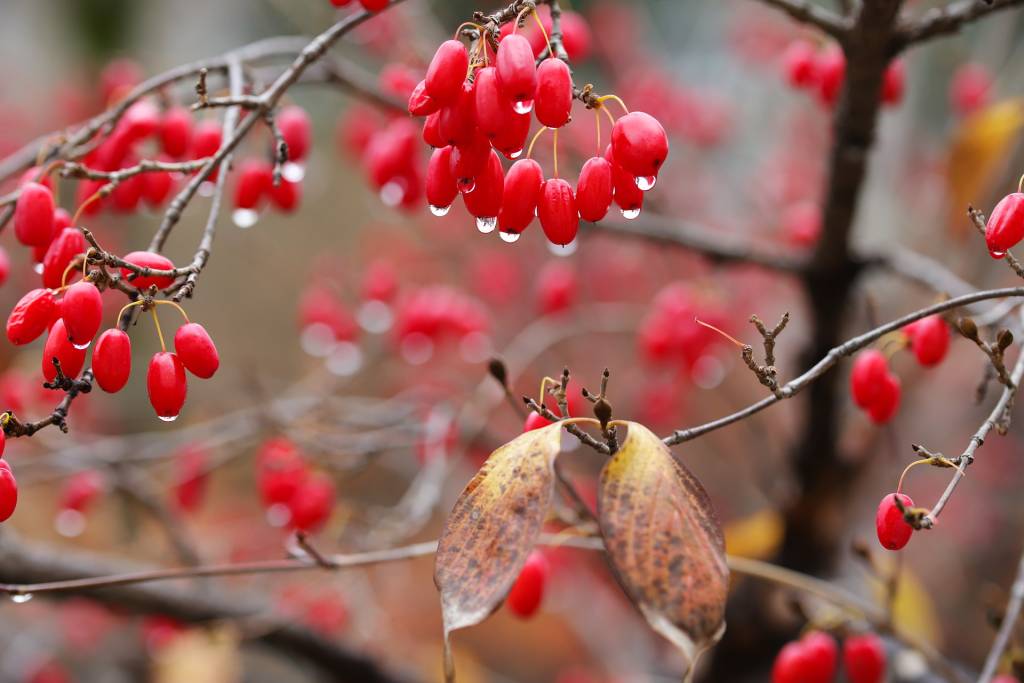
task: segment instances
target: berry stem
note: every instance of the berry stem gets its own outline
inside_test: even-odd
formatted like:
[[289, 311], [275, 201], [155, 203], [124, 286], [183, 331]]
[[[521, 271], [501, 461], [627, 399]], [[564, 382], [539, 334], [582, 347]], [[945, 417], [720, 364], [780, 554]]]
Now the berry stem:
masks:
[[623, 100], [616, 95], [612, 94], [608, 94], [600, 97], [596, 100], [600, 103], [602, 103], [608, 100], [612, 100], [618, 103], [626, 114], [630, 113], [629, 109], [623, 101]]
[[483, 34], [484, 28], [480, 25], [474, 22], [464, 22], [458, 26], [454, 34], [453, 40], [459, 40], [460, 34], [465, 27], [471, 27]]
[[544, 26], [536, 10], [534, 8], [532, 14], [544, 38], [547, 48], [548, 54], [553, 57], [555, 54], [552, 48], [547, 31]]
[[104, 196], [104, 191], [110, 184], [104, 186], [81, 203], [72, 218], [71, 223], [72, 227], [78, 225], [79, 220], [85, 208], [87, 207]]
[[156, 329], [161, 346], [162, 351], [166, 352], [166, 348], [165, 341], [163, 336], [162, 331], [156, 311], [156, 307], [152, 307], [150, 311], [152, 315]]
[[144, 301], [140, 299], [129, 303], [122, 307], [115, 319], [119, 321], [124, 313], [131, 307], [138, 306], [142, 304]]
[[599, 112], [595, 109], [594, 111], [597, 143], [596, 150], [597, 148], [597, 156], [600, 156], [602, 152], [601, 147], [601, 120]]
[[527, 154], [527, 158], [532, 158], [532, 152], [535, 144], [542, 133], [549, 129], [545, 127], [541, 127], [534, 136], [531, 141], [528, 147]]
[[559, 129], [554, 129], [553, 136], [553, 174], [556, 179], [559, 177], [558, 168], [558, 135]]
[[907, 465], [899, 477], [896, 493], [901, 495], [904, 479], [908, 472], [915, 466], [930, 463], [932, 459], [927, 458], [914, 461]]
[[709, 323], [703, 321], [695, 317], [694, 319], [696, 323], [714, 331], [721, 335], [732, 342], [738, 347], [742, 349], [748, 346], [734, 337], [725, 332], [719, 328]]
[[169, 300], [155, 300], [154, 303], [160, 305], [171, 305], [179, 311], [188, 325], [191, 322], [187, 314], [183, 308], [177, 302]]

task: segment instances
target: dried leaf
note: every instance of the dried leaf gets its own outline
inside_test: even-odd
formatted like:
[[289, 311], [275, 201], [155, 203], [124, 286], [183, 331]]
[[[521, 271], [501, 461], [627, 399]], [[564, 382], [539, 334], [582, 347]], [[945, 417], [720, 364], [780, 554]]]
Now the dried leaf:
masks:
[[1014, 99], [994, 104], [966, 119], [957, 131], [952, 144], [947, 167], [950, 202], [951, 225], [959, 231], [966, 231], [969, 224], [962, 218], [967, 205], [983, 202], [990, 186], [1004, 170], [1024, 123], [1024, 100]]
[[560, 449], [562, 426], [557, 424], [527, 432], [494, 451], [460, 496], [446, 522], [436, 553], [434, 580], [440, 592], [445, 633], [445, 672], [448, 680], [455, 679], [448, 642], [451, 631], [480, 623], [501, 604], [535, 545], [552, 499], [554, 483], [553, 463]]
[[627, 437], [618, 451], [602, 470], [597, 511], [611, 565], [627, 594], [655, 630], [676, 645], [684, 653], [690, 667], [698, 655], [717, 641], [725, 630], [724, 613], [729, 581], [722, 531], [706, 493], [695, 477], [675, 459], [659, 438], [644, 426], [630, 422]]

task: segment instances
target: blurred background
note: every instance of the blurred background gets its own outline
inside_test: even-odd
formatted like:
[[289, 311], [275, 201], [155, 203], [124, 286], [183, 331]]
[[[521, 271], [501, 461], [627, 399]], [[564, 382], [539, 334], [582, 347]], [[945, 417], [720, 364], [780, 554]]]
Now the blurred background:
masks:
[[[798, 356], [809, 334], [799, 282], [759, 268], [713, 264], [698, 255], [586, 224], [570, 248], [549, 248], [536, 226], [513, 245], [479, 233], [461, 207], [435, 218], [421, 200], [399, 208], [368, 181], [362, 152], [393, 116], [328, 83], [294, 87], [286, 99], [310, 111], [316, 133], [295, 212], [265, 211], [243, 230], [224, 209], [211, 260], [186, 308], [219, 345], [222, 369], [211, 381], [192, 381], [183, 417], [169, 425], [153, 418], [139, 370], [159, 345], [148, 318], [130, 330], [137, 369], [123, 393], [85, 395], [74, 403], [67, 436], [53, 429], [7, 445], [20, 486], [19, 510], [0, 534], [1, 580], [20, 581], [15, 567], [4, 567], [5, 542], [94, 555], [130, 565], [241, 561], [282, 557], [287, 534], [261, 498], [257, 460], [268, 439], [285, 437], [337, 487], [330, 519], [315, 538], [324, 552], [353, 552], [436, 538], [455, 497], [489, 451], [522, 431], [522, 419], [485, 371], [495, 353], [508, 363], [514, 396], [536, 395], [541, 378], [571, 368], [574, 387], [598, 388], [602, 368], [611, 368], [610, 398], [619, 417], [642, 421], [660, 434], [725, 415], [763, 396], [730, 343], [688, 322], [698, 315], [750, 343], [758, 338], [745, 321], [752, 312], [771, 322], [788, 310], [794, 318], [778, 343], [782, 378], [803, 372]], [[796, 39], [827, 50], [823, 38], [751, 0], [576, 1], [571, 4], [584, 23], [575, 76], [660, 117], [672, 137], [672, 157], [635, 224], [673, 221], [798, 254], [813, 246], [829, 143], [830, 107], [786, 81], [782, 56]], [[258, 597], [258, 614], [199, 625], [120, 604], [111, 596], [44, 598], [0, 606], [0, 682], [158, 681], [300, 681], [324, 678], [306, 662], [254, 643], [264, 619], [296, 622], [413, 680], [440, 680], [441, 617], [429, 557], [361, 569], [177, 582], [175, 590]], [[1015, 187], [1021, 168], [1022, 16], [1011, 12], [906, 54], [903, 97], [884, 110], [854, 239], [863, 253], [908, 248], [932, 257], [978, 288], [1009, 283], [1013, 274], [993, 264], [962, 213], [968, 202], [986, 208]], [[101, 111], [112, 64], [130, 63], [141, 78], [266, 37], [317, 34], [338, 16], [327, 0], [0, 0], [0, 155]], [[913, 539], [903, 554], [894, 618], [954, 660], [977, 664], [988, 650], [1020, 550], [1024, 525], [1019, 436], [1013, 431], [987, 442], [936, 530]], [[599, 555], [565, 548], [546, 551], [552, 570], [541, 614], [523, 622], [503, 609], [485, 623], [454, 636], [461, 681], [678, 681], [681, 662], [625, 600]], [[972, 402], [987, 360], [970, 344], [956, 338], [944, 363], [923, 370], [907, 352], [892, 358], [904, 389], [899, 415], [877, 427], [850, 403], [844, 407], [842, 457], [859, 465], [852, 505], [835, 525], [847, 551], [835, 561], [835, 583], [882, 601], [893, 556], [874, 549], [873, 514], [920, 442], [948, 454], [960, 453], [994, 401]], [[802, 424], [800, 398], [674, 450], [702, 480], [726, 529], [729, 553], [770, 560], [782, 539], [780, 509], [796, 494], [787, 461]], [[337, 54], [388, 88], [404, 67], [419, 80], [435, 46], [482, 5], [410, 0], [343, 39]], [[31, 420], [46, 415], [58, 399], [38, 386], [41, 341], [29, 347], [0, 347], [0, 394], [6, 407]], [[881, 272], [863, 279], [848, 336], [937, 300], [937, 295]], [[162, 211], [145, 208], [127, 215], [105, 210], [85, 223], [116, 254], [147, 248]], [[0, 301], [7, 309], [39, 280], [31, 258], [7, 233], [0, 241], [13, 261]], [[562, 168], [576, 169], [593, 153], [594, 121], [579, 103], [560, 154]], [[165, 253], [180, 265], [191, 260], [209, 207], [200, 197], [171, 236]], [[586, 499], [592, 500], [600, 457], [566, 439], [563, 460]], [[904, 488], [920, 505], [935, 500], [948, 480], [944, 471], [919, 468]], [[432, 335], [414, 331], [410, 318], [442, 300], [460, 324]], [[895, 680], [933, 680], [920, 659], [893, 649]], [[682, 321], [669, 351], [659, 348], [650, 322], [668, 309]], [[270, 138], [259, 129], [235, 158], [265, 157]], [[160, 104], [194, 102], [193, 81], [182, 81]], [[821, 624], [837, 617], [817, 604], [802, 609]], [[74, 210], [74, 183], [62, 183], [61, 205]], [[852, 549], [863, 540], [877, 559], [875, 569]], [[550, 169], [551, 147], [542, 141], [534, 157]], [[110, 321], [124, 300], [108, 294]], [[907, 2], [916, 14], [941, 3]], [[799, 622], [789, 603], [772, 607]]]

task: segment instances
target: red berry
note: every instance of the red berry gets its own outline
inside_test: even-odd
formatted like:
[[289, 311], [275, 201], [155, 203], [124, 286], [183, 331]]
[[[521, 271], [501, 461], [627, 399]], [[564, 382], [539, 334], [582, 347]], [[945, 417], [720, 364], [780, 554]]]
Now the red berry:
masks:
[[820, 631], [811, 631], [800, 640], [803, 648], [804, 670], [804, 679], [809, 683], [832, 683], [836, 675], [838, 659], [838, 645], [832, 636]]
[[450, 161], [452, 173], [456, 179], [460, 191], [464, 192], [473, 186], [473, 180], [479, 172], [483, 169], [491, 154], [491, 147], [488, 140], [483, 134], [476, 132], [469, 143], [453, 146], [451, 152]]
[[76, 378], [83, 368], [87, 350], [75, 348], [68, 339], [68, 335], [63, 319], [57, 319], [51, 327], [43, 349], [41, 365], [42, 373], [47, 382], [52, 382], [56, 377], [56, 368], [52, 362], [55, 357], [60, 363], [62, 372], [65, 377]]
[[116, 99], [120, 99], [132, 88], [143, 80], [143, 72], [141, 67], [131, 59], [121, 58], [109, 62], [102, 70], [100, 76], [100, 87], [105, 103], [110, 104]]
[[283, 108], [279, 111], [276, 118], [278, 127], [288, 147], [288, 160], [293, 161], [300, 161], [305, 158], [308, 153], [312, 136], [312, 125], [309, 115], [303, 108], [296, 105], [291, 105]]
[[204, 327], [197, 323], [188, 323], [178, 328], [174, 340], [174, 346], [178, 357], [187, 370], [198, 377], [205, 379], [212, 377], [219, 367], [219, 355], [215, 345]]
[[531, 431], [553, 424], [552, 422], [538, 413], [531, 411], [525, 420], [523, 429], [523, 433]]
[[52, 192], [54, 187], [52, 178], [48, 175], [39, 177], [44, 169], [40, 166], [32, 166], [24, 171], [18, 179], [17, 186], [19, 188], [23, 187], [25, 184], [35, 182], [43, 185]]
[[1008, 195], [1001, 200], [992, 211], [987, 221], [985, 235], [986, 243], [993, 258], [999, 259], [1004, 257], [1007, 250], [1013, 247], [1024, 238], [1024, 193], [1017, 192]]
[[612, 175], [614, 192], [613, 197], [614, 201], [625, 218], [633, 219], [638, 216], [643, 206], [644, 194], [637, 184], [634, 176], [617, 163], [614, 158], [611, 144], [606, 149], [604, 157], [612, 164]]
[[565, 245], [573, 241], [577, 234], [579, 226], [579, 217], [572, 189], [568, 182], [562, 179], [549, 179], [542, 185], [540, 197], [538, 201], [538, 217], [545, 234], [550, 242], [560, 245]]
[[444, 139], [440, 131], [440, 113], [439, 111], [427, 116], [422, 129], [422, 138], [426, 144], [436, 149], [448, 146], [448, 144]]
[[658, 174], [662, 165], [668, 156], [669, 148], [668, 138], [661, 124], [653, 117], [643, 112], [635, 111], [618, 118], [612, 132], [612, 147], [615, 162], [636, 179], [646, 179], [650, 185]]
[[490, 66], [481, 69], [477, 72], [475, 80], [475, 115], [477, 124], [481, 133], [492, 141], [502, 132], [511, 113], [513, 113], [512, 104], [500, 90], [496, 67]]
[[115, 187], [110, 196], [110, 204], [113, 209], [120, 213], [132, 213], [136, 211], [141, 200], [145, 182], [145, 177], [141, 174], [129, 178]]
[[953, 108], [957, 114], [964, 116], [974, 113], [985, 106], [989, 98], [993, 83], [993, 79], [987, 68], [979, 64], [968, 63], [957, 69], [950, 86], [950, 100]]
[[819, 55], [817, 65], [818, 97], [823, 104], [829, 107], [833, 106], [837, 100], [845, 78], [846, 63], [844, 54], [838, 46], [830, 46]]
[[1020, 683], [1019, 679], [1011, 675], [1007, 674], [1002, 674], [997, 676], [992, 679], [991, 683]]
[[584, 163], [579, 176], [576, 193], [576, 197], [580, 218], [585, 221], [594, 222], [601, 221], [606, 215], [612, 202], [613, 194], [613, 171], [611, 163], [601, 157], [593, 157]]
[[845, 671], [850, 683], [883, 683], [885, 677], [886, 661], [886, 654], [884, 644], [881, 638], [871, 632], [866, 634], [848, 637], [845, 641], [843, 647], [843, 658]]
[[822, 216], [820, 208], [814, 203], [809, 201], [801, 201], [787, 207], [782, 216], [781, 222], [783, 234], [789, 242], [802, 247], [810, 246], [817, 242], [822, 230]]
[[103, 489], [103, 476], [95, 470], [84, 470], [73, 475], [66, 483], [61, 493], [58, 505], [62, 510], [72, 510], [83, 513], [91, 506]]
[[450, 206], [459, 193], [457, 181], [452, 171], [450, 159], [453, 147], [445, 146], [434, 150], [428, 163], [426, 175], [426, 195], [428, 204], [436, 214], [445, 214]]
[[287, 504], [290, 512], [289, 526], [294, 529], [306, 532], [314, 532], [321, 528], [329, 518], [334, 504], [335, 494], [335, 486], [329, 477], [318, 474], [309, 477], [297, 488]]
[[578, 279], [575, 270], [567, 264], [560, 261], [552, 261], [545, 265], [538, 276], [537, 281], [537, 307], [542, 314], [549, 315], [559, 313], [568, 309], [572, 306], [575, 300], [578, 288]]
[[129, 336], [120, 329], [113, 328], [107, 330], [100, 335], [94, 348], [92, 359], [92, 367], [97, 383], [104, 392], [115, 393], [121, 390], [129, 379], [131, 368], [131, 345]]
[[90, 282], [79, 281], [69, 287], [64, 293], [61, 305], [61, 311], [63, 320], [67, 329], [69, 341], [77, 347], [85, 348], [90, 344], [98, 331], [102, 321], [103, 306], [102, 297], [97, 287]]
[[429, 66], [424, 80], [427, 93], [441, 105], [452, 104], [459, 96], [468, 71], [469, 63], [468, 53], [464, 45], [456, 40], [447, 40], [439, 46]]
[[8, 520], [13, 514], [17, 505], [18, 493], [17, 484], [13, 474], [9, 466], [6, 461], [0, 461], [0, 523]]
[[538, 121], [543, 125], [553, 128], [559, 128], [570, 121], [572, 104], [572, 83], [571, 74], [567, 65], [559, 59], [551, 57], [541, 63], [537, 70], [537, 85], [535, 99], [535, 110]]
[[166, 201], [172, 190], [174, 185], [174, 180], [170, 172], [166, 172], [158, 171], [144, 174], [140, 176], [142, 181], [142, 196], [149, 206], [155, 208], [159, 207]]
[[918, 361], [922, 366], [929, 367], [939, 364], [944, 358], [948, 350], [950, 339], [950, 334], [948, 326], [941, 316], [933, 315], [920, 320], [903, 328], [910, 340], [911, 348]]
[[461, 145], [470, 143], [477, 131], [476, 126], [475, 103], [475, 83], [467, 81], [463, 86], [458, 97], [451, 103], [440, 109], [439, 130], [447, 145]]
[[905, 89], [906, 71], [904, 62], [900, 59], [896, 59], [889, 64], [884, 74], [881, 99], [885, 104], [892, 105], [898, 104], [902, 101]]
[[879, 392], [874, 403], [867, 408], [869, 416], [875, 424], [883, 424], [891, 420], [898, 410], [901, 393], [901, 386], [898, 377], [888, 373], [879, 386]]
[[541, 552], [534, 550], [528, 557], [506, 600], [508, 607], [513, 614], [524, 619], [531, 617], [537, 612], [543, 599], [545, 585], [550, 570], [548, 561]]
[[881, 385], [889, 373], [887, 360], [882, 352], [874, 349], [870, 349], [861, 352], [855, 357], [850, 377], [851, 394], [856, 405], [863, 409], [867, 409], [877, 401], [881, 391]]
[[286, 179], [282, 178], [277, 186], [270, 186], [270, 198], [273, 205], [280, 211], [287, 213], [293, 212], [297, 209], [302, 197], [302, 186], [300, 182], [292, 182]]
[[176, 453], [175, 462], [175, 468], [174, 499], [179, 509], [188, 512], [193, 512], [197, 510], [202, 501], [208, 478], [208, 463], [209, 459], [207, 451], [199, 445], [188, 444]]
[[912, 526], [908, 524], [896, 503], [897, 496], [905, 509], [913, 507], [914, 503], [910, 497], [904, 494], [893, 493], [885, 496], [879, 504], [876, 514], [876, 530], [879, 541], [883, 547], [889, 550], [900, 550], [907, 544], [914, 530]]
[[792, 86], [798, 88], [805, 88], [814, 84], [816, 77], [816, 50], [811, 44], [803, 40], [796, 40], [789, 44], [782, 56], [783, 69], [788, 83]]
[[273, 184], [273, 167], [269, 162], [262, 159], [247, 159], [240, 166], [237, 184], [235, 189], [234, 204], [237, 209], [255, 209], [270, 194]]
[[352, 0], [330, 0], [332, 6], [337, 7], [342, 7], [348, 5]]
[[147, 100], [140, 100], [129, 107], [118, 124], [115, 134], [119, 133], [124, 135], [129, 147], [133, 144], [141, 141], [157, 133], [161, 127], [160, 113], [156, 105]]
[[478, 226], [486, 227], [493, 219], [495, 223], [502, 206], [504, 183], [504, 172], [499, 158], [493, 150], [489, 154], [488, 162], [475, 179], [475, 186], [472, 191], [463, 193], [462, 197], [465, 205], [470, 214], [478, 219]]
[[59, 315], [59, 305], [52, 292], [47, 289], [34, 289], [25, 294], [14, 307], [8, 318], [6, 330], [9, 341], [15, 345], [22, 345], [30, 343], [47, 330]]
[[411, 115], [416, 116], [427, 116], [439, 110], [441, 104], [427, 93], [425, 80], [421, 80], [415, 87], [409, 97], [408, 104], [408, 110]]
[[775, 659], [772, 670], [771, 683], [806, 683], [803, 674], [803, 657], [804, 653], [802, 643], [794, 641], [783, 646], [780, 650]]
[[506, 112], [504, 122], [501, 129], [491, 140], [492, 146], [509, 159], [518, 158], [523, 152], [530, 129], [531, 119], [530, 114], [517, 114], [510, 106]]
[[65, 271], [75, 256], [82, 254], [87, 250], [87, 244], [80, 229], [67, 227], [63, 229], [50, 244], [42, 260], [43, 270], [42, 277], [43, 285], [48, 288], [55, 289], [61, 287]]
[[167, 110], [164, 114], [160, 131], [161, 146], [165, 154], [172, 158], [181, 158], [187, 153], [191, 141], [193, 118], [189, 110], [180, 106], [175, 106]]
[[0, 287], [7, 281], [10, 270], [10, 261], [6, 250], [0, 247]]
[[[175, 266], [171, 260], [162, 255], [147, 251], [135, 251], [124, 256], [123, 260], [141, 268], [148, 268], [154, 270], [173, 270]], [[158, 289], [166, 289], [174, 283], [174, 278], [170, 276], [154, 276], [140, 275], [132, 279], [133, 272], [124, 267], [121, 272], [123, 278], [126, 283], [141, 290], [145, 290], [155, 284]]]
[[52, 192], [42, 184], [31, 182], [23, 185], [20, 190], [20, 194], [16, 203], [13, 219], [15, 235], [19, 242], [28, 246], [48, 244], [53, 235], [54, 214], [55, 206]]
[[159, 418], [169, 422], [177, 418], [185, 401], [187, 393], [187, 384], [184, 366], [179, 358], [173, 353], [163, 351], [154, 354], [149, 364], [147, 376], [147, 386], [150, 402]]
[[361, 292], [363, 300], [389, 302], [395, 298], [399, 287], [398, 276], [393, 265], [389, 261], [379, 260], [373, 260], [366, 268], [362, 279]]
[[570, 60], [574, 63], [585, 61], [590, 55], [592, 42], [590, 29], [585, 19], [579, 14], [573, 11], [563, 10], [561, 24], [563, 43]]
[[[194, 127], [192, 138], [192, 147], [191, 158], [196, 159], [214, 156], [219, 150], [222, 140], [222, 130], [220, 122], [214, 119], [202, 119]], [[219, 169], [215, 169], [207, 178], [211, 182], [215, 180]]]
[[509, 233], [520, 233], [527, 228], [534, 219], [543, 180], [543, 172], [541, 166], [533, 159], [520, 159], [511, 166], [505, 178], [504, 185], [503, 202], [498, 217], [498, 226], [501, 231]]
[[267, 507], [277, 504], [287, 504], [295, 493], [308, 477], [309, 473], [303, 460], [295, 445], [282, 437], [269, 440], [262, 447], [257, 459], [258, 467], [259, 487], [262, 500]]
[[538, 77], [533, 50], [529, 41], [520, 34], [512, 34], [502, 40], [497, 53], [496, 62], [498, 85], [504, 97], [516, 105], [520, 113], [529, 112], [532, 107], [538, 84]]
[[390, 0], [359, 0], [360, 3], [365, 10], [369, 12], [378, 12], [384, 9], [388, 6]]

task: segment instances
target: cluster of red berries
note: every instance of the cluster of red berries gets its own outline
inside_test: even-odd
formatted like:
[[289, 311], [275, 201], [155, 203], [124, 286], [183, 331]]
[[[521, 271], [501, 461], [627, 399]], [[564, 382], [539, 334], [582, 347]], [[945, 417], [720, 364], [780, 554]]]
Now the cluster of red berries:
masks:
[[270, 521], [276, 526], [283, 526], [297, 531], [314, 532], [320, 529], [328, 520], [333, 509], [335, 497], [335, 485], [329, 476], [311, 470], [297, 446], [286, 438], [276, 436], [263, 444], [257, 457], [257, 473], [258, 487]]
[[549, 561], [541, 551], [535, 549], [528, 557], [509, 593], [505, 603], [510, 611], [516, 616], [523, 619], [527, 619], [533, 616], [539, 609], [543, 600], [545, 586], [551, 570]]
[[[362, 6], [363, 9], [370, 12], [377, 12], [382, 10], [388, 6], [390, 0], [358, 0], [358, 4]], [[353, 0], [330, 0], [331, 5], [338, 8], [348, 6]]]
[[177, 509], [183, 512], [195, 512], [201, 504], [206, 490], [209, 476], [209, 453], [205, 448], [198, 444], [189, 443], [179, 449], [174, 458], [174, 482], [172, 488], [173, 501]]
[[[796, 40], [788, 46], [783, 55], [782, 60], [784, 75], [787, 81], [792, 87], [806, 90], [814, 94], [822, 105], [830, 107], [835, 105], [845, 79], [846, 59], [842, 49], [837, 45], [831, 44], [820, 50], [814, 45], [804, 40]], [[891, 62], [884, 73], [881, 98], [884, 105], [898, 105], [904, 96], [906, 76], [903, 60], [897, 59]]]
[[[8, 339], [15, 345], [28, 344], [47, 331], [41, 366], [45, 381], [54, 382], [57, 372], [53, 359], [58, 359], [63, 376], [73, 380], [80, 374], [85, 363], [86, 351], [99, 331], [103, 316], [102, 292], [91, 281], [83, 280], [54, 290], [47, 288], [34, 289], [24, 295], [14, 307], [8, 318], [6, 327]], [[149, 365], [147, 383], [151, 404], [160, 418], [169, 421], [177, 417], [186, 398], [185, 369], [200, 378], [211, 378], [219, 366], [219, 356], [213, 341], [202, 325], [189, 322], [186, 317], [186, 324], [179, 327], [174, 337], [175, 353], [164, 350], [155, 354]], [[131, 345], [129, 335], [117, 328], [111, 328], [100, 334], [93, 352], [93, 369], [97, 383], [105, 392], [119, 392], [126, 384], [131, 370]], [[146, 252], [135, 252], [124, 259], [140, 267], [173, 269], [173, 264], [162, 256]], [[131, 284], [144, 289], [152, 285], [165, 289], [173, 283], [173, 277], [136, 277]], [[122, 274], [127, 278], [133, 275], [126, 267]]]
[[727, 327], [728, 323], [719, 307], [702, 297], [685, 283], [677, 282], [665, 286], [655, 297], [650, 311], [641, 324], [639, 331], [639, 344], [646, 358], [654, 363], [675, 365], [689, 371], [707, 354], [710, 348], [721, 340], [721, 336], [710, 328], [695, 323], [695, 318], [711, 323], [716, 327]]
[[487, 344], [486, 336], [491, 326], [491, 320], [486, 307], [477, 299], [445, 284], [425, 287], [409, 294], [398, 302], [395, 314], [394, 335], [406, 360], [418, 364], [429, 359], [435, 348], [453, 340], [464, 345]]
[[[775, 660], [772, 672], [771, 683], [833, 683], [839, 670], [839, 646], [832, 636], [821, 631], [811, 631], [799, 640], [788, 643], [779, 652]], [[874, 633], [848, 636], [843, 640], [842, 663], [848, 683], [882, 683], [885, 679], [887, 656], [883, 641]]]
[[1000, 200], [992, 211], [986, 224], [985, 237], [987, 246], [992, 257], [998, 259], [1003, 258], [1008, 250], [1018, 244], [1024, 237], [1024, 193], [1019, 192], [1009, 194]]
[[[489, 65], [487, 41], [478, 42], [479, 50], [471, 56], [464, 43], [453, 39], [442, 44], [434, 55], [426, 75], [409, 96], [409, 113], [426, 117], [422, 137], [434, 150], [428, 165], [425, 179], [427, 200], [434, 215], [444, 215], [460, 194], [469, 213], [476, 218], [478, 230], [487, 233], [498, 227], [503, 240], [514, 243], [537, 216], [549, 241], [560, 246], [574, 241], [581, 220], [594, 222], [604, 218], [614, 200], [627, 218], [638, 215], [643, 203], [643, 192], [652, 188], [669, 151], [667, 135], [658, 120], [643, 112], [626, 113], [614, 123], [611, 144], [602, 156], [591, 157], [582, 167], [576, 189], [557, 175], [557, 152], [554, 177], [545, 179], [542, 167], [530, 158], [521, 159], [531, 130], [531, 110], [544, 128], [557, 130], [569, 123], [574, 96], [571, 72], [565, 62], [550, 56], [537, 65], [534, 46], [513, 28], [503, 34], [493, 66]], [[506, 174], [498, 153], [515, 160]]]
[[301, 165], [311, 149], [312, 135], [312, 125], [308, 112], [296, 105], [289, 105], [281, 109], [275, 116], [276, 125], [287, 147], [287, 160], [278, 183], [274, 184], [274, 164], [267, 158], [252, 158], [242, 161], [239, 165], [233, 199], [234, 206], [233, 221], [241, 228], [251, 227], [256, 221], [262, 207], [268, 204], [281, 211], [288, 213], [297, 209], [302, 195], [301, 181], [304, 174]]
[[[852, 397], [856, 405], [866, 412], [874, 423], [883, 424], [891, 420], [898, 410], [901, 394], [901, 386], [899, 378], [891, 372], [886, 355], [876, 348], [860, 352], [855, 358], [850, 377], [850, 388]], [[924, 367], [934, 367], [944, 359], [949, 348], [950, 334], [948, 325], [941, 316], [933, 315], [905, 326], [901, 331], [902, 344], [909, 347], [920, 365]]]

